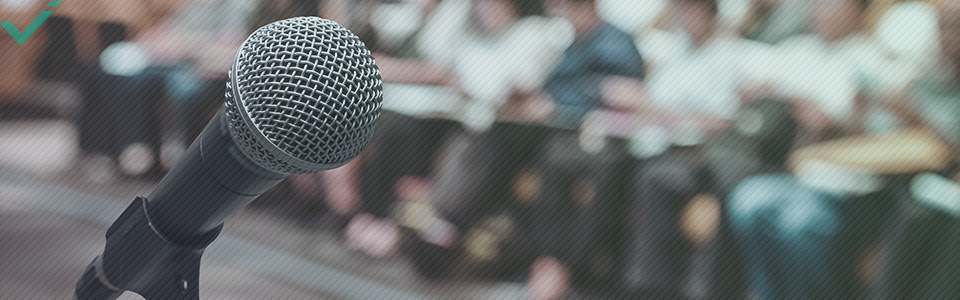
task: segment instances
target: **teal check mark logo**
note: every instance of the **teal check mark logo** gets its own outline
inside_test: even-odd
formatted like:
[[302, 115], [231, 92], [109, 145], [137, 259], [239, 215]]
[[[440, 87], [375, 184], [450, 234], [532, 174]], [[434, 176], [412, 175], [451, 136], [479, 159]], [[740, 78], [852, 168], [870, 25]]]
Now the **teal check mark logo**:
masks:
[[[6, 21], [0, 22], [0, 24], [7, 32], [19, 45], [23, 45], [39, 28], [53, 13], [53, 11], [42, 11], [24, 30], [20, 30], [11, 22]], [[55, 7], [60, 5], [63, 1], [52, 1], [46, 6], [51, 7]]]

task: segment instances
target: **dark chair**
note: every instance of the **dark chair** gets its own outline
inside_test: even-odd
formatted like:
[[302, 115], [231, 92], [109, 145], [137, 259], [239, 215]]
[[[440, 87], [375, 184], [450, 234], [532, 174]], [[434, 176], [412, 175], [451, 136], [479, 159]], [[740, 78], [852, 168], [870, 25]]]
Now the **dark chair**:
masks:
[[616, 271], [620, 264], [616, 255], [623, 234], [622, 227], [616, 226], [623, 218], [616, 206], [621, 204], [613, 194], [620, 186], [613, 187], [619, 178], [612, 169], [623, 167], [622, 173], [629, 172], [629, 165], [618, 166], [613, 162], [621, 158], [615, 155], [603, 156], [610, 153], [592, 153], [584, 151], [579, 143], [577, 131], [559, 130], [545, 141], [541, 155], [534, 167], [542, 179], [541, 192], [521, 219], [521, 227], [525, 235], [524, 242], [539, 256], [553, 256], [570, 268], [575, 286], [579, 288], [593, 287]]
[[[874, 257], [860, 255], [858, 263], [876, 266], [876, 274], [870, 274], [876, 281], [861, 279], [865, 283], [866, 299], [960, 299], [960, 245], [960, 216], [955, 208], [941, 203], [956, 202], [955, 191], [960, 190], [956, 183], [937, 175], [928, 173], [917, 176], [907, 175], [896, 185], [899, 196], [886, 202], [884, 214], [860, 217], [858, 229], [852, 233], [846, 241], [858, 241], [864, 238], [852, 239], [856, 235], [861, 235], [865, 232], [874, 232], [866, 245], [858, 245], [861, 253], [873, 253]], [[877, 258], [866, 262], [865, 258]]]
[[51, 16], [42, 27], [42, 31], [46, 38], [46, 42], [40, 53], [37, 63], [36, 73], [39, 79], [60, 80], [74, 82], [79, 79], [81, 69], [82, 67], [79, 60], [73, 19], [63, 16]]
[[[731, 126], [724, 131], [708, 139], [704, 146], [702, 164], [703, 172], [710, 185], [709, 192], [723, 201], [721, 207], [727, 207], [726, 200], [735, 186], [745, 179], [753, 175], [785, 172], [787, 159], [800, 138], [802, 129], [791, 113], [793, 108], [790, 103], [776, 99], [760, 99], [749, 104], [741, 109], [734, 118]], [[709, 249], [697, 249], [705, 255], [710, 256], [712, 275], [707, 285], [706, 294], [713, 298], [729, 299], [745, 297], [747, 283], [742, 264], [742, 256], [734, 240], [729, 221], [728, 211], [724, 209], [721, 213], [721, 220], [716, 239], [709, 245]]]
[[[431, 278], [438, 278], [449, 273], [455, 265], [459, 274], [501, 279], [516, 279], [523, 275], [531, 259], [529, 249], [522, 249], [529, 244], [521, 239], [517, 222], [524, 220], [523, 213], [530, 205], [528, 197], [517, 194], [516, 186], [534, 169], [542, 154], [544, 141], [550, 138], [555, 130], [542, 125], [526, 123], [498, 122], [485, 132], [459, 132], [450, 136], [443, 145], [437, 158], [437, 170], [433, 174], [435, 191], [430, 204], [436, 208], [440, 218], [454, 225], [462, 236], [455, 246], [449, 248], [439, 247], [414, 238], [405, 248], [422, 273]], [[476, 240], [479, 234], [488, 237], [480, 241]]]
[[362, 187], [362, 211], [383, 218], [389, 216], [397, 199], [393, 189], [396, 182], [403, 176], [427, 176], [431, 173], [434, 161], [448, 136], [460, 130], [461, 126], [455, 120], [443, 119], [417, 118], [389, 111], [383, 111], [371, 142], [364, 152], [364, 162], [360, 168], [359, 180]]
[[115, 43], [124, 41], [128, 40], [128, 31], [127, 26], [121, 23], [111, 22], [106, 22], [98, 24], [98, 29], [100, 45], [101, 49], [104, 49], [111, 45]]

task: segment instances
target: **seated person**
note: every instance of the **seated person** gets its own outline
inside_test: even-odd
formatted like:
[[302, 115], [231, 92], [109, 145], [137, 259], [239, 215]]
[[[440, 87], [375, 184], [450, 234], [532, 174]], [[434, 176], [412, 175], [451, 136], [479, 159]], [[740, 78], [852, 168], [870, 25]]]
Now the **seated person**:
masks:
[[[640, 86], [644, 73], [643, 60], [631, 36], [603, 21], [599, 16], [595, 0], [554, 0], [548, 2], [548, 9], [551, 13], [565, 18], [574, 26], [575, 41], [567, 48], [555, 70], [548, 77], [545, 84], [545, 90], [556, 106], [548, 121], [554, 127], [573, 129], [579, 128], [584, 117], [590, 112], [614, 100], [604, 96], [604, 83], [614, 79], [623, 85]], [[539, 256], [533, 264], [528, 280], [528, 296], [532, 299], [557, 299], [566, 293], [572, 283], [570, 266], [575, 263], [576, 257], [570, 257], [567, 244], [568, 238], [579, 234], [562, 230], [561, 223], [573, 222], [558, 210], [545, 212], [558, 217], [547, 218], [548, 224], [538, 224], [537, 228], [555, 232], [533, 232], [531, 236], [538, 236], [540, 240], [527, 241], [536, 246]], [[548, 204], [549, 207], [564, 208], [564, 203]], [[544, 199], [544, 203], [561, 199]], [[566, 147], [576, 147], [574, 142]]]
[[[516, 121], [534, 121], [541, 119], [546, 100], [540, 96], [539, 89], [548, 71], [555, 63], [564, 47], [570, 42], [572, 34], [563, 21], [538, 15], [543, 11], [535, 0], [442, 0], [435, 6], [412, 46], [421, 58], [415, 59], [380, 54], [377, 58], [386, 83], [448, 85], [463, 93], [470, 100], [455, 119], [475, 132], [485, 132], [496, 119], [504, 118]], [[373, 143], [361, 157], [341, 169], [318, 174], [337, 195], [330, 195], [332, 207], [341, 215], [357, 215], [345, 227], [348, 242], [372, 255], [383, 256], [397, 249], [399, 229], [388, 220], [396, 202], [424, 200], [432, 184], [428, 177], [431, 164], [429, 160], [411, 161], [410, 156], [397, 153], [420, 155], [425, 151], [424, 144], [433, 144], [444, 138], [434, 136], [423, 120], [387, 111], [381, 119]], [[457, 234], [453, 232], [445, 240], [456, 239]]]
[[[950, 141], [917, 126], [928, 125], [937, 132], [953, 125], [931, 124], [920, 119], [937, 121], [936, 117], [923, 116], [911, 108], [913, 104], [933, 110], [942, 111], [949, 108], [947, 99], [957, 100], [958, 94], [947, 92], [952, 83], [948, 80], [933, 85], [915, 84], [904, 103], [889, 103], [883, 107], [899, 116], [895, 129], [837, 140], [800, 149], [791, 156], [790, 167], [797, 176], [785, 174], [760, 175], [745, 180], [730, 193], [728, 207], [737, 240], [745, 262], [745, 271], [748, 275], [750, 296], [756, 299], [812, 299], [860, 297], [851, 283], [852, 270], [839, 270], [836, 261], [838, 236], [852, 222], [844, 216], [841, 208], [857, 196], [875, 191], [882, 185], [876, 174], [909, 174], [920, 171], [943, 169], [950, 159], [944, 141]], [[815, 5], [821, 23], [814, 27], [827, 45], [839, 46], [832, 49], [843, 49], [845, 37], [855, 37], [866, 8], [864, 1], [846, 0]], [[837, 102], [832, 104], [822, 101], [820, 105], [831, 123], [840, 124], [856, 119], [849, 108], [853, 102]], [[941, 38], [944, 53], [949, 57], [958, 52], [957, 31], [944, 26]], [[923, 105], [926, 98], [947, 101], [936, 105]], [[843, 74], [842, 70], [833, 70], [831, 76]], [[817, 123], [807, 119], [808, 128]], [[829, 58], [831, 54], [826, 52], [817, 54]], [[879, 218], [881, 213], [874, 211], [875, 217]]]
[[644, 62], [631, 36], [600, 19], [594, 0], [552, 0], [549, 7], [552, 13], [565, 18], [573, 25], [575, 35], [574, 42], [567, 47], [560, 61], [545, 81], [544, 89], [556, 105], [551, 121], [552, 125], [564, 128], [578, 128], [582, 119], [587, 113], [603, 106], [602, 91], [605, 82], [612, 78], [628, 79], [617, 83], [626, 84], [632, 80], [634, 84], [645, 75]]

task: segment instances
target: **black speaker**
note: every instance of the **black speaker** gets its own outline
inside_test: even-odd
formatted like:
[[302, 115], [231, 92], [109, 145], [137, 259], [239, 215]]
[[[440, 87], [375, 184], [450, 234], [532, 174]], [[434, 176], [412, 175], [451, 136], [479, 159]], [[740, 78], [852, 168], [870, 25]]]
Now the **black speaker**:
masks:
[[121, 23], [111, 22], [107, 22], [105, 23], [100, 23], [98, 26], [99, 37], [100, 47], [103, 49], [113, 44], [119, 42], [128, 40], [128, 33], [127, 26]]
[[61, 80], [72, 81], [77, 79], [80, 65], [74, 28], [74, 22], [71, 18], [62, 16], [52, 16], [47, 20], [42, 32], [46, 38], [46, 42], [40, 51], [36, 70], [38, 78], [52, 80]]

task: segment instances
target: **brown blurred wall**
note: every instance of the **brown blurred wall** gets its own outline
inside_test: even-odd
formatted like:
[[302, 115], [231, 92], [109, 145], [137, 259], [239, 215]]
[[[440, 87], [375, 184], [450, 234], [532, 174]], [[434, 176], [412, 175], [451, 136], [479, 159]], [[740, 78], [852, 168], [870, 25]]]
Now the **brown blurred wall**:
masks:
[[[185, 0], [64, 0], [59, 7], [52, 8], [55, 16], [64, 16], [72, 18], [75, 23], [75, 32], [80, 59], [84, 61], [94, 60], [98, 49], [98, 24], [105, 22], [115, 22], [125, 24], [128, 28], [131, 37], [159, 23], [187, 1]], [[22, 98], [23, 94], [34, 81], [34, 70], [38, 54], [46, 42], [40, 33], [34, 34], [23, 46], [19, 45], [3, 31], [0, 40], [0, 101], [15, 101]], [[44, 0], [36, 1], [25, 9], [12, 9], [8, 7], [0, 6], [0, 21], [9, 21], [22, 30], [42, 11], [52, 9], [45, 6], [50, 2]]]

